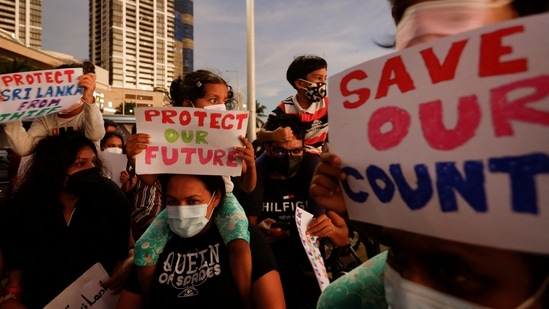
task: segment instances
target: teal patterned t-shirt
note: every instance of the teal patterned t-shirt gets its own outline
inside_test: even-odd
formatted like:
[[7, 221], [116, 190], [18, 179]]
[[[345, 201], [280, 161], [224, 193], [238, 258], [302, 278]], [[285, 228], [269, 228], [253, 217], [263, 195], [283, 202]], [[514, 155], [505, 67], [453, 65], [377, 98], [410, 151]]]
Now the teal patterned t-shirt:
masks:
[[345, 275], [339, 278], [326, 287], [322, 293], [317, 304], [317, 309], [332, 309], [343, 308], [347, 309], [358, 308], [366, 308], [373, 309], [380, 308], [387, 309], [388, 305], [385, 299], [384, 284], [384, 273], [387, 251], [385, 251], [368, 260]]

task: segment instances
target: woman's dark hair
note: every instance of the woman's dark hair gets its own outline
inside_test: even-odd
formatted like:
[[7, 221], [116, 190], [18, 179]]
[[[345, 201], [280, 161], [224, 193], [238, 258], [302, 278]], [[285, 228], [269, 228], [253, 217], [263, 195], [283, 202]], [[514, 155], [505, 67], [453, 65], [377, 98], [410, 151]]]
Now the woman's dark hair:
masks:
[[264, 126], [265, 129], [269, 131], [273, 131], [280, 127], [290, 127], [292, 131], [296, 138], [300, 140], [304, 140], [306, 132], [306, 126], [297, 115], [293, 114], [287, 114], [283, 113], [281, 114], [270, 114]]
[[[188, 100], [194, 103], [198, 99], [204, 97], [206, 93], [204, 85], [209, 83], [216, 84], [223, 84], [229, 87], [226, 81], [218, 75], [210, 71], [204, 70], [199, 70], [185, 74], [183, 78], [180, 76], [171, 83], [170, 88], [170, 98], [173, 106], [184, 106], [184, 101]], [[228, 102], [232, 100], [232, 90], [229, 94]]]
[[321, 69], [327, 69], [327, 64], [326, 60], [318, 56], [314, 55], [302, 55], [294, 58], [294, 59], [287, 69], [286, 76], [287, 80], [294, 89], [295, 87], [294, 82], [298, 79], [305, 79], [308, 74], [314, 71]]
[[[205, 186], [208, 191], [212, 194], [215, 192], [220, 192], [221, 202], [223, 201], [226, 195], [226, 189], [224, 180], [222, 176], [216, 175], [188, 175], [198, 178]], [[165, 205], [167, 190], [167, 186], [170, 179], [174, 176], [179, 174], [162, 174], [160, 177], [163, 199], [163, 203], [165, 207]]]
[[116, 132], [110, 131], [111, 132], [106, 132], [104, 136], [100, 142], [100, 145], [101, 149], [104, 149], [104, 147], [108, 139], [115, 137], [119, 138], [122, 142], [122, 148], [124, 152], [125, 148], [124, 145], [125, 145], [123, 136], [120, 134]]
[[[97, 156], [97, 150], [95, 144], [81, 133], [71, 132], [55, 136], [48, 136], [41, 140], [36, 146], [32, 157], [27, 163], [27, 167], [16, 194], [30, 194], [39, 200], [46, 200], [50, 201], [57, 197], [62, 188], [67, 177], [67, 171], [71, 165], [75, 162], [78, 152], [86, 146], [91, 148], [96, 156]], [[97, 158], [96, 167], [103, 171], [103, 166], [98, 156]]]

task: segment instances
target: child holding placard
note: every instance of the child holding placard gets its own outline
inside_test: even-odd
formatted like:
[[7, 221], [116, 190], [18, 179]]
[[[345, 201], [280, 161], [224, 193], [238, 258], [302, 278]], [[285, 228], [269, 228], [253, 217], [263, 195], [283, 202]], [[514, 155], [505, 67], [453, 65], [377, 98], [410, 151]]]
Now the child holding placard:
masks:
[[96, 87], [96, 83], [95, 66], [89, 62], [85, 62], [82, 64], [61, 65], [58, 69], [77, 67], [83, 67], [83, 75], [79, 76], [77, 86], [83, 90], [82, 96], [80, 100], [70, 107], [64, 110], [33, 119], [30, 127], [27, 131], [23, 126], [22, 121], [14, 121], [6, 123], [4, 129], [10, 148], [20, 156], [26, 156], [32, 153], [36, 145], [39, 141], [47, 136], [60, 134], [64, 132], [79, 131], [95, 143], [98, 150], [99, 144], [105, 133], [102, 115], [93, 95]]
[[[249, 243], [248, 221], [242, 207], [232, 193], [234, 186], [229, 176], [223, 176], [226, 186], [227, 196], [219, 212], [214, 216], [214, 221], [221, 233], [225, 242], [229, 248], [231, 268], [241, 296], [246, 307], [250, 307], [251, 303], [250, 294], [251, 284], [251, 255]], [[227, 83], [219, 76], [209, 71], [199, 70], [185, 75], [184, 79], [179, 78], [173, 81], [170, 89], [173, 105], [200, 108], [225, 110], [225, 102], [229, 101]], [[173, 234], [170, 231], [167, 221], [167, 212], [163, 209], [136, 243], [135, 265], [140, 266], [138, 270], [141, 276], [152, 276], [151, 270], [154, 271], [154, 266], [163, 247]], [[241, 188], [247, 191], [252, 191], [256, 183], [256, 176], [253, 146], [242, 136], [241, 141], [246, 147], [234, 147], [239, 152], [238, 157], [242, 159], [242, 169]], [[130, 160], [148, 146], [149, 135], [144, 133], [138, 133], [129, 137], [127, 143], [127, 153]], [[146, 183], [154, 184], [158, 175], [140, 175], [141, 179]]]

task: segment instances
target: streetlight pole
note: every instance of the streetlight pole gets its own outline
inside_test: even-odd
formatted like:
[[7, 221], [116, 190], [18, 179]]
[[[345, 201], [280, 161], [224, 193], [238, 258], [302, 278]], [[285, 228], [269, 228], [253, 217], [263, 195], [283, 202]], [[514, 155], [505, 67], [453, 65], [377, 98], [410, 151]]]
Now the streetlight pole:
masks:
[[240, 101], [240, 97], [238, 96], [240, 92], [239, 83], [239, 71], [237, 70], [224, 70], [227, 72], [231, 72], [236, 73], [236, 86], [237, 110], [240, 110], [240, 106], [241, 102]]
[[247, 94], [249, 117], [248, 128], [247, 132], [249, 141], [254, 141], [256, 138], [256, 107], [255, 84], [255, 45], [254, 10], [254, 0], [246, 0], [247, 34]]
[[122, 87], [123, 96], [122, 94], [123, 99], [122, 104], [122, 115], [125, 115], [125, 99], [126, 101], [125, 92], [125, 88], [126, 86], [124, 82], [123, 85], [123, 89]]

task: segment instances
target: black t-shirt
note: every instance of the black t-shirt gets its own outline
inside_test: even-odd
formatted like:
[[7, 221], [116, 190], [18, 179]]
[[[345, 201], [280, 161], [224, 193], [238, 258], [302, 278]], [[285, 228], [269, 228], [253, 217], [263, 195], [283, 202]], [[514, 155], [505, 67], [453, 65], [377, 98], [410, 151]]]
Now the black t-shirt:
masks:
[[[159, 258], [152, 281], [150, 297], [151, 301], [150, 308], [222, 308], [227, 307], [236, 308], [241, 307], [241, 301], [229, 265], [229, 253], [216, 226], [212, 226], [206, 233], [190, 238], [183, 239], [176, 235], [169, 240]], [[250, 247], [252, 255], [252, 283], [265, 274], [276, 268], [276, 263], [268, 246], [257, 228], [250, 226]]]
[[284, 239], [274, 242], [270, 244], [278, 265], [281, 272], [307, 271], [312, 271], [312, 267], [307, 257], [297, 231], [297, 227], [295, 221], [295, 209], [299, 207], [311, 213], [316, 217], [324, 213], [324, 209], [316, 205], [309, 196], [309, 188], [311, 177], [310, 173], [305, 173], [300, 169], [297, 174], [290, 178], [286, 179], [276, 179], [269, 177], [265, 178], [263, 184], [266, 189], [262, 197], [256, 196], [253, 194], [243, 194], [242, 203], [245, 207], [248, 215], [258, 217], [258, 223], [267, 218], [271, 218], [279, 222], [290, 222], [290, 236]]
[[25, 291], [22, 302], [30, 308], [42, 308], [82, 274], [99, 261], [109, 274], [113, 269], [117, 260], [122, 260], [127, 257], [129, 238], [129, 203], [124, 194], [114, 182], [105, 178], [104, 182], [94, 187], [94, 194], [78, 199], [69, 225], [67, 225], [62, 212], [62, 206], [56, 201], [45, 201], [29, 194], [20, 195], [10, 206], [8, 225], [9, 236], [2, 248], [7, 269], [22, 269], [25, 281]]
[[316, 217], [324, 213], [324, 209], [316, 205], [309, 196], [309, 187], [312, 175], [300, 169], [296, 175], [287, 179], [276, 179], [269, 177], [264, 177], [263, 184], [265, 189], [262, 197], [254, 193], [242, 195], [241, 202], [249, 215], [258, 217], [258, 223], [267, 218], [272, 218], [279, 222], [290, 222], [290, 236], [270, 244], [278, 266], [286, 300], [287, 308], [293, 308], [305, 304], [313, 307], [320, 294], [320, 290], [313, 273], [313, 269], [300, 239], [295, 221], [295, 209], [299, 207], [311, 213]]

